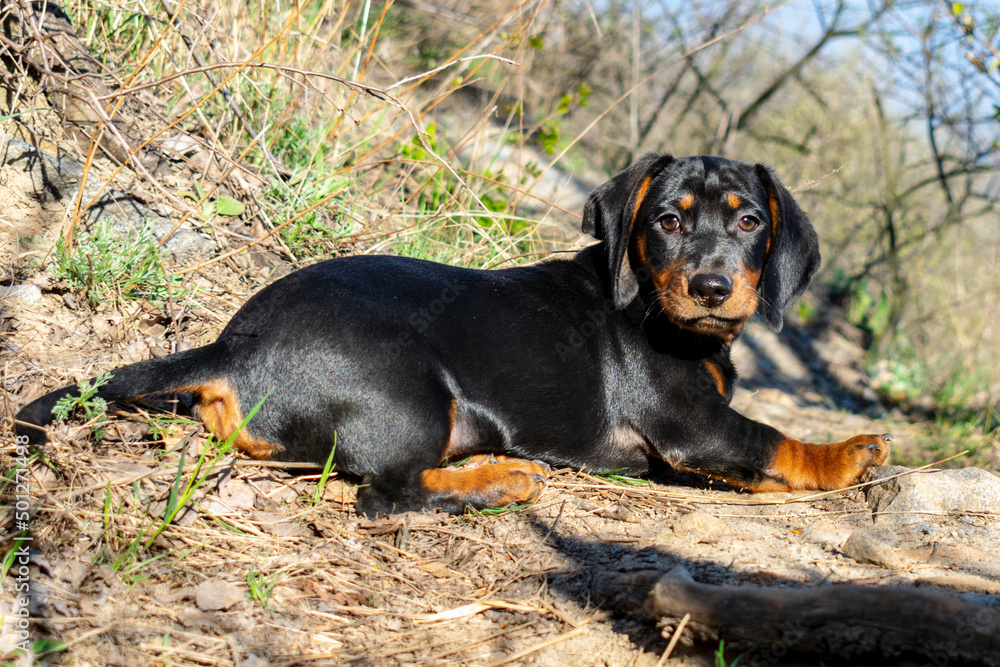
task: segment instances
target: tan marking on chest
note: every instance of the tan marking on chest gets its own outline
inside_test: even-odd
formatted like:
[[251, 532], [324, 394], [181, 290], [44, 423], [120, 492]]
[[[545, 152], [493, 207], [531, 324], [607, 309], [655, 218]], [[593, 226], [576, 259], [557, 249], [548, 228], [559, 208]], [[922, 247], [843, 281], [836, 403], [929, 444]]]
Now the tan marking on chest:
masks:
[[725, 379], [721, 367], [711, 360], [705, 359], [702, 364], [712, 377], [714, 381], [719, 394], [724, 397], [726, 396], [726, 390]]

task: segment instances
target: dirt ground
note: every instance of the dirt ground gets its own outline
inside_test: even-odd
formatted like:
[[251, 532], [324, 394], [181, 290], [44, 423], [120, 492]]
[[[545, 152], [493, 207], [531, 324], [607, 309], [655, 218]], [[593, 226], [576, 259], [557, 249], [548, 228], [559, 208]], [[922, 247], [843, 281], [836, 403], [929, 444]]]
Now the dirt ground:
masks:
[[[353, 513], [354, 483], [334, 475], [322, 485], [317, 469], [284, 469], [227, 457], [195, 471], [207, 439], [198, 425], [150, 412], [112, 421], [103, 440], [92, 440], [90, 425], [61, 426], [42, 459], [32, 461], [32, 615], [42, 663], [85, 665], [549, 665], [650, 666], [661, 664], [668, 641], [653, 623], [604, 610], [590, 598], [591, 583], [605, 573], [686, 565], [698, 581], [746, 586], [809, 587], [849, 582], [877, 585], [932, 586], [996, 604], [991, 557], [963, 537], [978, 530], [985, 517], [933, 517], [926, 533], [916, 534], [910, 546], [922, 564], [894, 569], [859, 562], [842, 553], [843, 544], [852, 531], [872, 524], [872, 514], [858, 490], [798, 502], [791, 494], [747, 495], [689, 477], [666, 477], [645, 483], [596, 477], [577, 470], [554, 470], [538, 504], [485, 515], [406, 514], [368, 522]], [[199, 304], [163, 309], [136, 302], [90, 310], [39, 272], [29, 277], [41, 295], [31, 304], [11, 297], [0, 303], [4, 419], [42, 392], [141, 359], [210, 341], [248, 296], [268, 281], [276, 266], [241, 256], [189, 273], [188, 284], [200, 289]], [[848, 328], [833, 322], [819, 335], [792, 330], [779, 339], [760, 329], [752, 329], [736, 351], [748, 380], [734, 402], [739, 410], [805, 440], [838, 440], [861, 432], [894, 432], [902, 449], [915, 425], [879, 421], [849, 411], [871, 408], [859, 367], [860, 351]], [[680, 643], [665, 665], [714, 665], [717, 646]], [[6, 279], [17, 255], [8, 242], [39, 233], [33, 216], [7, 217]], [[830, 657], [789, 657], [774, 647], [757, 647], [755, 664], [842, 664]], [[192, 487], [191, 498], [169, 525], [161, 526], [172, 494]], [[12, 469], [15, 446], [6, 429], [0, 439], [2, 468]], [[946, 558], [932, 553], [943, 542], [950, 546]], [[2, 601], [8, 614], [13, 600], [8, 587]]]

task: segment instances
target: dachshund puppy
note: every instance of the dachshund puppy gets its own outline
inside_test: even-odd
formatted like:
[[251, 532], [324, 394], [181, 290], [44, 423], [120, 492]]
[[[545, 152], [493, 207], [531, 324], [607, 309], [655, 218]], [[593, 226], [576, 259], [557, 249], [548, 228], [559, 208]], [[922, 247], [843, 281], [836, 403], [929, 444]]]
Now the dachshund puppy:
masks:
[[[729, 349], [749, 317], [758, 312], [773, 330], [781, 330], [783, 313], [804, 291], [820, 263], [816, 234], [802, 211], [771, 168], [709, 156], [681, 158], [649, 154], [597, 189], [585, 205], [583, 230], [601, 240], [571, 258], [484, 272], [402, 257], [375, 256], [332, 259], [292, 273], [252, 296], [212, 345], [119, 368], [98, 395], [111, 402], [191, 391], [201, 420], [221, 439], [232, 435], [252, 408], [261, 405], [234, 443], [251, 458], [326, 461], [336, 438], [335, 469], [362, 477], [357, 510], [368, 516], [426, 508], [457, 512], [536, 500], [544, 485], [543, 461], [552, 465], [643, 474], [656, 459], [750, 490], [834, 489], [854, 483], [868, 467], [885, 462], [891, 437], [865, 434], [834, 444], [806, 444], [730, 409], [736, 375]], [[69, 386], [35, 400], [17, 414], [17, 432], [41, 444], [56, 401], [77, 391]], [[493, 455], [478, 468], [441, 468], [441, 464], [479, 454]]]

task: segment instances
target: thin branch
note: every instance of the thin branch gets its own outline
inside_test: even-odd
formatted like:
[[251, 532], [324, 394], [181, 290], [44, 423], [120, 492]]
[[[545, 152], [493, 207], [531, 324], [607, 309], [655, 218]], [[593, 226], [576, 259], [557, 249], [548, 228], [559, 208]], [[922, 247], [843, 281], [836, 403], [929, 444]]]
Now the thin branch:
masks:
[[[267, 146], [263, 138], [264, 132], [256, 132], [240, 106], [224, 84], [220, 85], [206, 72], [209, 83], [217, 88], [234, 114], [249, 136], [256, 137], [256, 141], [263, 154], [276, 173], [285, 178], [292, 176], [292, 171], [277, 159]], [[171, 23], [177, 26], [177, 32], [187, 47], [194, 61], [200, 66], [204, 66], [205, 63], [195, 48], [194, 42], [181, 28], [170, 0], [163, 0], [162, 5], [163, 9]]]
[[[599, 114], [564, 147], [535, 178], [526, 190], [531, 191], [542, 179], [549, 170], [554, 166], [585, 136], [608, 114], [632, 94], [633, 90], [644, 85], [655, 77], [659, 72], [653, 72], [635, 84], [633, 88], [626, 91], [609, 105], [606, 109]], [[787, 5], [792, 0], [785, 0], [773, 8], [769, 8], [730, 31], [704, 42], [681, 55], [672, 62], [676, 62], [742, 31], [759, 22]], [[515, 199], [514, 206], [520, 201], [521, 197]], [[664, 63], [665, 67], [671, 63]]]
[[428, 71], [402, 79], [382, 90], [387, 91], [391, 90], [408, 83], [426, 78], [446, 69], [465, 62], [480, 59], [493, 59], [508, 65], [517, 66], [520, 64], [513, 60], [493, 54], [482, 54], [484, 55], [469, 56], [453, 60], [438, 67]]

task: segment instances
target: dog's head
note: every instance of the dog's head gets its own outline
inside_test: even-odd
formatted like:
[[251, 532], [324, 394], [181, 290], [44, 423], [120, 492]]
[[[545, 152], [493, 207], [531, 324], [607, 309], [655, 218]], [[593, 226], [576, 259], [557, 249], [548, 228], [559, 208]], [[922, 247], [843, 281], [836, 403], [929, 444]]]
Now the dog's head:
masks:
[[640, 283], [648, 281], [647, 294], [670, 320], [683, 328], [731, 342], [754, 311], [759, 313], [774, 331], [782, 329], [782, 315], [803, 292], [820, 264], [817, 237], [808, 219], [770, 167], [708, 156], [681, 158], [649, 154], [592, 192], [584, 210], [583, 231], [604, 241], [614, 302], [621, 309], [640, 296]]

